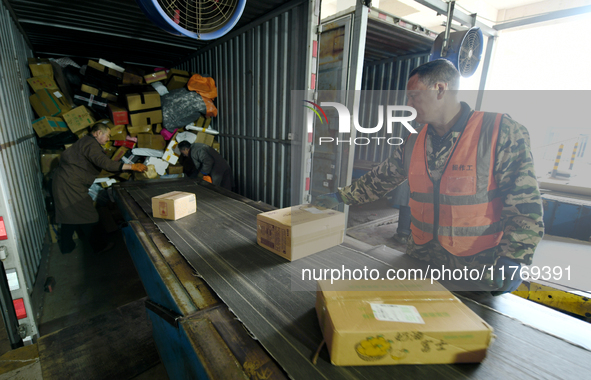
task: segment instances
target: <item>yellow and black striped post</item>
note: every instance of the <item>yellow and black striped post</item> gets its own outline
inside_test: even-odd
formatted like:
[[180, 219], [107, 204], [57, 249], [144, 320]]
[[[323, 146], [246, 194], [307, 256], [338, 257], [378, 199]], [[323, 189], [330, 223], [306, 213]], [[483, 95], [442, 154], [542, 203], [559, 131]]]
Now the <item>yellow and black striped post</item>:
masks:
[[564, 146], [564, 144], [561, 144], [558, 151], [555, 162], [551, 177], [556, 177], [558, 171], [558, 167], [560, 162], [561, 157]]
[[574, 165], [575, 158], [578, 147], [578, 141], [577, 141], [574, 146], [573, 152], [571, 158], [569, 170], [572, 170]]

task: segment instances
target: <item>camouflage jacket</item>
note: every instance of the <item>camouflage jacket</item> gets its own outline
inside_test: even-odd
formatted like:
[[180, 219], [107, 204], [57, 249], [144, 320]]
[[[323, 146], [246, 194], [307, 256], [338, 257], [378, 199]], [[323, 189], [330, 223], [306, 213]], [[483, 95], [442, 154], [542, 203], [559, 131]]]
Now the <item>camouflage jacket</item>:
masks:
[[[466, 260], [476, 263], [494, 265], [498, 256], [502, 255], [514, 259], [527, 265], [531, 264], [534, 250], [543, 237], [542, 202], [534, 170], [533, 159], [530, 149], [530, 138], [526, 128], [505, 115], [502, 119], [499, 131], [494, 170], [495, 180], [504, 197], [504, 205], [501, 218], [504, 228], [504, 234], [499, 247], [470, 256]], [[403, 147], [400, 146], [389, 159], [381, 163], [349, 186], [339, 190], [339, 194], [345, 203], [351, 205], [374, 201], [382, 197], [402, 183], [406, 178], [405, 168], [403, 162]], [[464, 102], [462, 106], [466, 117], [461, 117], [456, 125], [441, 140], [430, 126], [427, 135], [427, 161], [432, 177], [444, 168], [449, 153], [466, 125], [468, 119], [472, 112]], [[407, 254], [420, 259], [448, 264], [451, 256], [436, 240], [423, 245], [416, 245], [410, 238], [407, 248]]]

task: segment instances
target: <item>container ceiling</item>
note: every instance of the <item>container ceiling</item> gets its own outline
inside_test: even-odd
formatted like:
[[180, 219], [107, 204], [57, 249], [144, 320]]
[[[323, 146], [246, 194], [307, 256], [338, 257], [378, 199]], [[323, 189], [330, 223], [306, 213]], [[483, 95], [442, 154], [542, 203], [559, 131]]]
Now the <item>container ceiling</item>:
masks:
[[[37, 57], [58, 57], [62, 56], [97, 59], [101, 58], [121, 64], [126, 63], [144, 65], [169, 67], [188, 55], [193, 53], [213, 42], [196, 40], [186, 37], [175, 36], [160, 29], [145, 16], [134, 0], [3, 0], [23, 32]], [[239, 29], [284, 4], [290, 0], [248, 0], [242, 16], [233, 30]]]

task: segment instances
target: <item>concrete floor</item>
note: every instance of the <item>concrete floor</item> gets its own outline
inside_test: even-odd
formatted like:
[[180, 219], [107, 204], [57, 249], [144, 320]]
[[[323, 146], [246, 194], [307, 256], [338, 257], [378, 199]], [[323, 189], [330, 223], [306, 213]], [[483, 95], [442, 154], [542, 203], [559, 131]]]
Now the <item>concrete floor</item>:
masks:
[[[116, 242], [114, 249], [97, 256], [86, 243], [76, 239], [77, 246], [73, 252], [65, 255], [61, 253], [56, 243], [50, 245], [46, 276], [55, 278], [54, 292], [43, 294], [38, 325], [41, 337], [110, 311], [147, 296], [126, 247], [121, 232], [117, 230], [106, 237]], [[43, 379], [37, 344], [10, 351], [0, 357], [0, 380], [13, 379], [33, 380]], [[141, 379], [168, 380], [164, 365], [160, 362], [133, 379]]]

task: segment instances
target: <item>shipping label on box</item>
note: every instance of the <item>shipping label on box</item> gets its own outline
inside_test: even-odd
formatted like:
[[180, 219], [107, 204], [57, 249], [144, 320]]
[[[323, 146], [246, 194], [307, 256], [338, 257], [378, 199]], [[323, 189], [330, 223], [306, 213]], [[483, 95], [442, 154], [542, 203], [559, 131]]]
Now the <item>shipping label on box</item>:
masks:
[[172, 165], [175, 165], [178, 161], [180, 157], [180, 152], [177, 146], [178, 142], [174, 138], [169, 141], [169, 142], [165, 151], [162, 157], [162, 159]]
[[53, 136], [60, 133], [69, 131], [68, 127], [62, 118], [58, 117], [53, 117], [47, 116], [34, 120], [32, 123], [33, 127], [37, 134], [40, 138]]
[[44, 76], [53, 77], [53, 69], [51, 63], [48, 59], [42, 58], [28, 58], [28, 63], [33, 77]]
[[127, 109], [124, 108], [116, 104], [111, 103], [110, 102], [108, 106], [109, 110], [109, 114], [114, 124], [119, 125], [124, 125], [129, 124], [129, 120], [128, 113]]
[[166, 142], [163, 136], [159, 135], [147, 134], [140, 134], [137, 136], [138, 142], [138, 148], [145, 148], [158, 150], [162, 150], [166, 148]]
[[31, 87], [35, 92], [46, 88], [52, 90], [59, 90], [59, 89], [52, 76], [38, 76], [36, 77], [28, 78], [27, 81]]
[[72, 105], [67, 100], [59, 90], [51, 89], [41, 89], [29, 97], [30, 103], [35, 111], [40, 117], [45, 116], [60, 116], [72, 109]]
[[86, 128], [94, 124], [95, 120], [91, 112], [84, 106], [80, 106], [68, 112], [63, 115], [63, 117], [71, 131], [75, 133], [76, 132]]
[[301, 205], [263, 213], [257, 215], [257, 243], [272, 252], [291, 261], [296, 260], [320, 251], [333, 247], [342, 243], [344, 238], [345, 222], [345, 214], [334, 210], [317, 208], [310, 205]]
[[493, 329], [477, 315], [437, 282], [431, 284], [430, 280], [346, 280], [319, 281], [316, 305], [317, 316], [330, 354], [331, 362], [338, 366], [359, 365], [436, 364], [479, 362], [483, 360], [493, 337]]
[[139, 126], [162, 123], [162, 116], [160, 95], [155, 91], [152, 91], [135, 94], [129, 94], [126, 96], [127, 100], [130, 120], [130, 124], [134, 126]]
[[195, 194], [191, 193], [176, 191], [175, 191], [153, 197], [152, 200], [152, 209], [154, 217], [172, 220], [176, 220], [196, 212], [197, 207]]
[[139, 126], [135, 127], [128, 124], [127, 129], [130, 136], [135, 137], [139, 135], [140, 134], [152, 134], [153, 126], [151, 125]]

